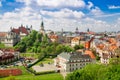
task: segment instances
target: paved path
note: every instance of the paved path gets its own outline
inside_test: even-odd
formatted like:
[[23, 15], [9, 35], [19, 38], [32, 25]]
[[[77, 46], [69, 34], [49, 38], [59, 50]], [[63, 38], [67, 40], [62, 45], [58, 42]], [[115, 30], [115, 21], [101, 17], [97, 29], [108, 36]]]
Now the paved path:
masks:
[[64, 78], [64, 80], [65, 80], [65, 78], [67, 74], [68, 73], [63, 70], [60, 70], [60, 75], [61, 73]]
[[44, 66], [42, 68], [40, 65], [36, 65], [32, 67], [36, 72], [37, 72], [50, 71], [57, 70], [57, 68], [52, 64], [44, 64]]

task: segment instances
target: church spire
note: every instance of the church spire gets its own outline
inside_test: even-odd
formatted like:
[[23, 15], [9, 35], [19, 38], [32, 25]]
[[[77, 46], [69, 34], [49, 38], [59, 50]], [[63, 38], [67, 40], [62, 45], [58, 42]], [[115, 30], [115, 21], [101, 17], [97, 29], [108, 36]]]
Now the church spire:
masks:
[[44, 24], [43, 19], [42, 17], [41, 27], [40, 25], [42, 31], [43, 29], [44, 31]]
[[87, 32], [89, 32], [90, 31], [88, 27]]
[[44, 25], [43, 18], [42, 19], [42, 20], [40, 28], [40, 33], [44, 35], [45, 35]]
[[78, 34], [79, 32], [78, 27], [76, 27], [76, 29], [75, 33]]

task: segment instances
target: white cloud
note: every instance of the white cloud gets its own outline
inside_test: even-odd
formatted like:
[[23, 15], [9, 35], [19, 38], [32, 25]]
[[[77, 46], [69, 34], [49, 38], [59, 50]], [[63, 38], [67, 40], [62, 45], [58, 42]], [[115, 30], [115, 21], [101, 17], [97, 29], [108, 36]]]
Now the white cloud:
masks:
[[38, 5], [40, 6], [53, 7], [85, 7], [85, 2], [82, 0], [37, 0]]
[[88, 9], [90, 9], [95, 6], [94, 5], [93, 3], [89, 1], [88, 3], [88, 7], [87, 5]]
[[52, 17], [55, 18], [81, 18], [85, 16], [85, 14], [83, 12], [79, 11], [73, 11], [69, 9], [65, 8], [66, 9], [63, 9], [59, 11], [51, 12], [53, 11], [46, 11], [42, 10], [40, 11], [41, 15], [46, 16]]
[[40, 21], [41, 17], [39, 13], [35, 11], [31, 8], [29, 7], [24, 7], [26, 8], [16, 9], [16, 11], [11, 12], [7, 12], [2, 15], [0, 15], [1, 16], [0, 19], [0, 26], [3, 26], [1, 27], [0, 27], [0, 31], [7, 31], [10, 29], [7, 27], [12, 27], [10, 26], [15, 27], [19, 27], [21, 24], [26, 25], [30, 25], [28, 26], [33, 25], [38, 26], [38, 27], [35, 28], [38, 28], [39, 26], [40, 25]]
[[[26, 6], [21, 7], [23, 8], [17, 8], [13, 11], [11, 12], [7, 12], [3, 14], [0, 15], [0, 31], [8, 31], [11, 26], [14, 27], [19, 27], [21, 24], [31, 26], [29, 25], [33, 25], [33, 28], [37, 30], [41, 29], [40, 28], [41, 18], [42, 15], [45, 25], [45, 29], [59, 30], [60, 32], [61, 28], [62, 28], [67, 31], [75, 31], [75, 28], [78, 27], [80, 31], [86, 31], [87, 28], [90, 28], [90, 30], [95, 31], [101, 31], [116, 30], [120, 30], [120, 26], [119, 28], [120, 23], [119, 23], [120, 21], [116, 22], [116, 25], [110, 24], [109, 24], [106, 22], [101, 20], [97, 20], [93, 18], [90, 18], [89, 15], [86, 19], [86, 14], [81, 11], [72, 10], [73, 7], [82, 8], [87, 8], [87, 10], [89, 9], [91, 15], [98, 16], [100, 16], [104, 14], [100, 9], [101, 8], [96, 7], [92, 2], [88, 2], [88, 4], [87, 6], [83, 0], [67, 0], [67, 3], [66, 0], [15, 0], [18, 2], [23, 2]], [[54, 8], [59, 7], [56, 11], [49, 10], [41, 8], [42, 7], [46, 7], [54, 9]], [[37, 9], [36, 10], [35, 6], [29, 6], [31, 5], [33, 1], [37, 3], [33, 5], [37, 5]]]
[[31, 4], [32, 2], [32, 0], [16, 0], [16, 2], [22, 2], [26, 4], [24, 5], [28, 5], [27, 6]]
[[120, 9], [120, 6], [111, 5], [107, 7], [110, 9]]
[[91, 9], [91, 14], [97, 16], [99, 16], [103, 14], [103, 13], [100, 8], [96, 7], [93, 9]]

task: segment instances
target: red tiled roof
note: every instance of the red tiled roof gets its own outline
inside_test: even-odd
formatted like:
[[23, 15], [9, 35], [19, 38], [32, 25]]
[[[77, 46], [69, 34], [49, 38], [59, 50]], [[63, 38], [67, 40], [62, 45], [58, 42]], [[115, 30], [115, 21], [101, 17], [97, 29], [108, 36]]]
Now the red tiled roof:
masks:
[[88, 49], [90, 48], [90, 42], [88, 41], [86, 42], [85, 43], [85, 48]]
[[0, 37], [5, 37], [7, 34], [7, 32], [0, 32]]
[[12, 49], [1, 49], [1, 50], [4, 54], [3, 53], [0, 57], [0, 61], [8, 59], [10, 59], [14, 58], [14, 52], [16, 52]]
[[18, 28], [20, 29], [19, 30], [23, 33], [28, 34], [28, 32], [26, 28], [22, 26]]
[[56, 35], [50, 35], [49, 38], [52, 39], [58, 39], [58, 36]]
[[89, 56], [93, 59], [95, 59], [95, 55], [91, 52], [93, 51], [87, 50], [86, 49], [85, 54], [89, 54]]
[[109, 38], [108, 41], [112, 44], [116, 44], [117, 43], [115, 39], [113, 38]]
[[109, 48], [109, 50], [113, 51], [113, 50], [117, 49], [117, 46], [115, 45], [111, 45]]
[[13, 28], [12, 31], [13, 32], [17, 33], [15, 34], [20, 34], [20, 32], [27, 34], [28, 34], [28, 32], [26, 28], [22, 26], [17, 29]]
[[76, 41], [75, 42], [80, 40], [82, 38], [78, 37], [74, 37], [72, 40], [72, 41]]
[[20, 33], [19, 29], [17, 29], [14, 28], [13, 27], [12, 32], [16, 32], [14, 33], [19, 34]]
[[100, 44], [96, 46], [100, 49], [102, 49], [106, 46], [104, 44]]
[[94, 34], [96, 33], [91, 31], [86, 33], [91, 34], [95, 35]]

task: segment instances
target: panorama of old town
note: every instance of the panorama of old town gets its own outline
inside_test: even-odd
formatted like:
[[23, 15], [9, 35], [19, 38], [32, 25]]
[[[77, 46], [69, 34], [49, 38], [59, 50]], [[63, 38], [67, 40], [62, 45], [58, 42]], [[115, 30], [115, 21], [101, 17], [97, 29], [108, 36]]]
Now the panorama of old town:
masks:
[[[102, 11], [102, 6], [101, 9], [94, 4], [98, 2], [91, 2], [87, 0], [87, 3], [83, 0], [68, 0], [68, 5], [65, 0], [59, 0], [65, 2], [63, 4], [54, 0], [49, 1], [45, 0], [22, 0], [0, 0], [0, 8], [3, 12], [0, 11], [0, 80], [120, 80], [120, 25], [119, 20], [120, 22], [120, 14], [118, 13], [109, 14]], [[113, 20], [113, 16], [117, 20], [118, 18], [118, 22], [113, 25], [114, 21], [110, 23], [113, 26], [109, 26], [106, 22], [102, 22], [104, 18], [109, 19], [109, 22]], [[117, 9], [120, 13], [120, 6], [114, 6], [115, 2], [110, 1], [109, 4], [111, 3], [112, 6], [108, 6], [110, 10]], [[8, 5], [21, 6], [23, 7], [17, 7], [14, 11]], [[39, 17], [32, 18], [27, 15], [28, 14], [33, 15]], [[36, 21], [37, 25], [33, 24], [35, 18], [39, 18]], [[83, 9], [90, 11], [92, 11], [87, 13]], [[35, 10], [41, 13], [39, 14], [35, 13]], [[65, 21], [67, 20], [72, 20], [69, 22]], [[82, 5], [84, 1], [85, 5]], [[27, 3], [27, 1], [32, 3]], [[4, 7], [8, 6], [9, 8]], [[9, 11], [5, 11], [5, 9]], [[26, 23], [26, 21], [30, 23]], [[97, 26], [99, 27], [97, 30]], [[40, 8], [40, 12], [39, 9], [37, 9]], [[16, 14], [19, 13], [19, 15]], [[72, 23], [75, 22], [75, 24]], [[5, 24], [5, 28], [4, 25], [2, 25]], [[68, 27], [65, 26], [68, 25]], [[21, 19], [22, 16], [22, 21]]]

